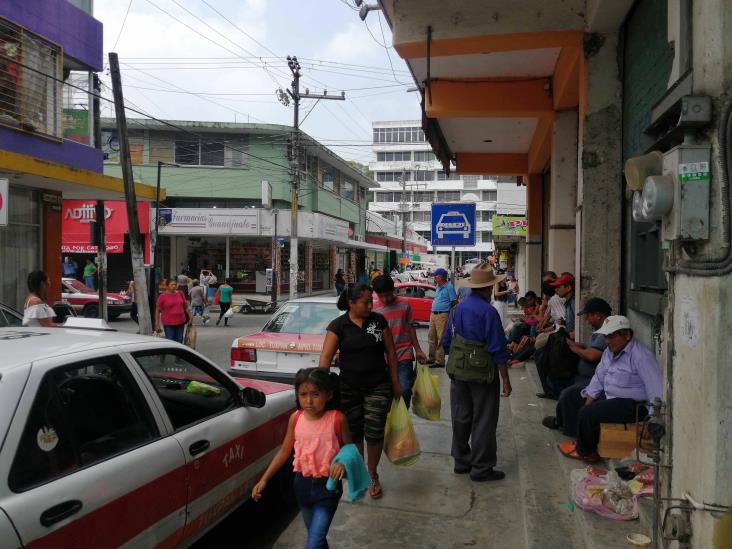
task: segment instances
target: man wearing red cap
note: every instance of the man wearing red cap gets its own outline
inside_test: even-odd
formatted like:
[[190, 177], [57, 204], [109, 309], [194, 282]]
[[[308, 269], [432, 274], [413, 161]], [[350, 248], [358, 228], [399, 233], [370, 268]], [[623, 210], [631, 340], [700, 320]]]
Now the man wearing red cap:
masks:
[[[572, 274], [565, 272], [557, 279], [549, 285], [555, 289], [556, 295], [565, 299], [564, 308], [564, 317], [557, 320], [557, 324], [563, 326], [569, 338], [574, 340], [575, 322], [575, 314], [574, 291], [575, 280]], [[547, 377], [545, 360], [547, 347], [536, 349], [534, 357], [543, 391], [536, 394], [539, 398], [558, 399], [560, 393], [564, 386], [553, 387]]]

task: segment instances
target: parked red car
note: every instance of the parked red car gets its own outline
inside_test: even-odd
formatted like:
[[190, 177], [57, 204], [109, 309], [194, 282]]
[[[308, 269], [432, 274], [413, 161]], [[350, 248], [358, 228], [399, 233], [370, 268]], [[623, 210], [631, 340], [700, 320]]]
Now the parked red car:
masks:
[[[91, 289], [80, 281], [73, 278], [62, 278], [62, 299], [68, 302], [79, 315], [89, 318], [97, 318], [99, 310], [99, 299], [98, 292]], [[116, 319], [121, 314], [130, 312], [132, 305], [132, 301], [129, 296], [116, 293], [107, 293], [108, 319]]]
[[[412, 309], [413, 318], [415, 322], [428, 323], [430, 318], [432, 303], [436, 293], [435, 286], [428, 284], [414, 282], [416, 283], [395, 283], [395, 295], [407, 299]], [[383, 306], [375, 293], [373, 296], [374, 304], [374, 308]]]

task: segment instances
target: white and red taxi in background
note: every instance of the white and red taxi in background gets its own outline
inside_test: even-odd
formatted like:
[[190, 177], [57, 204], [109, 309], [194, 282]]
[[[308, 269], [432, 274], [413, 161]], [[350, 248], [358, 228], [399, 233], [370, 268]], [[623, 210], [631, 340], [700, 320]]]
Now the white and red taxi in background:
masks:
[[288, 302], [277, 310], [261, 331], [233, 340], [231, 348], [230, 374], [239, 376], [292, 383], [295, 375], [300, 368], [317, 367], [328, 324], [343, 313], [336, 308], [337, 298], [332, 296], [321, 296], [296, 299]]
[[[245, 501], [283, 439], [289, 416], [294, 407], [294, 391], [287, 385], [232, 378], [195, 351], [166, 340], [100, 330], [21, 328], [0, 328], [0, 347], [4, 356], [0, 364], [0, 548], [9, 549], [20, 547], [94, 549], [117, 547], [143, 548], [188, 546]], [[97, 322], [75, 318], [66, 322]]]
[[[70, 304], [79, 315], [89, 318], [97, 318], [99, 310], [99, 296], [97, 291], [91, 289], [83, 283], [76, 279], [64, 277], [62, 280], [62, 299]], [[130, 296], [114, 293], [107, 293], [108, 319], [116, 319], [120, 314], [131, 312], [132, 301]]]

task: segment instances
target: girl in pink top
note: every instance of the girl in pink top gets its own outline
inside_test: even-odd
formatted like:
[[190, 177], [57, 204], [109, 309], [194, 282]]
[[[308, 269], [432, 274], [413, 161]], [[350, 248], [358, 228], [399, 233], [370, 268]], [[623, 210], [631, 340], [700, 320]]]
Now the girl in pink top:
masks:
[[154, 323], [156, 334], [161, 331], [160, 327], [162, 323], [164, 329], [165, 337], [171, 340], [183, 343], [185, 326], [186, 324], [190, 326], [192, 322], [192, 315], [187, 301], [182, 293], [176, 290], [178, 285], [176, 279], [169, 279], [167, 283], [165, 292], [159, 295], [156, 304]]
[[295, 455], [293, 463], [295, 492], [308, 533], [305, 549], [319, 549], [328, 547], [326, 538], [330, 524], [335, 513], [342, 493], [340, 481], [335, 491], [326, 490], [327, 478], [339, 481], [343, 478], [345, 469], [342, 463], [332, 463], [341, 446], [352, 441], [345, 416], [335, 409], [334, 395], [337, 384], [337, 376], [319, 368], [308, 368], [299, 371], [295, 379], [295, 388], [298, 409], [291, 415], [283, 444], [258, 483], [253, 487], [252, 498], [256, 501], [260, 500], [264, 489], [271, 478], [286, 463], [294, 447]]

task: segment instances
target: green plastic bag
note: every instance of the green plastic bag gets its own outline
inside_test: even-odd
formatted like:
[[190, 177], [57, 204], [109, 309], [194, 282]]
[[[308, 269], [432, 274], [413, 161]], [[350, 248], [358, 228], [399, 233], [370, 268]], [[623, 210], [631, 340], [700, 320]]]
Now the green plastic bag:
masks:
[[415, 414], [427, 420], [436, 421], [440, 420], [441, 401], [438, 376], [431, 374], [427, 365], [419, 365], [417, 374], [413, 390], [412, 407]]
[[412, 423], [408, 410], [402, 397], [397, 400], [392, 400], [391, 408], [387, 418], [385, 429], [384, 451], [387, 457], [392, 464], [403, 467], [410, 466], [417, 462], [421, 451]]

